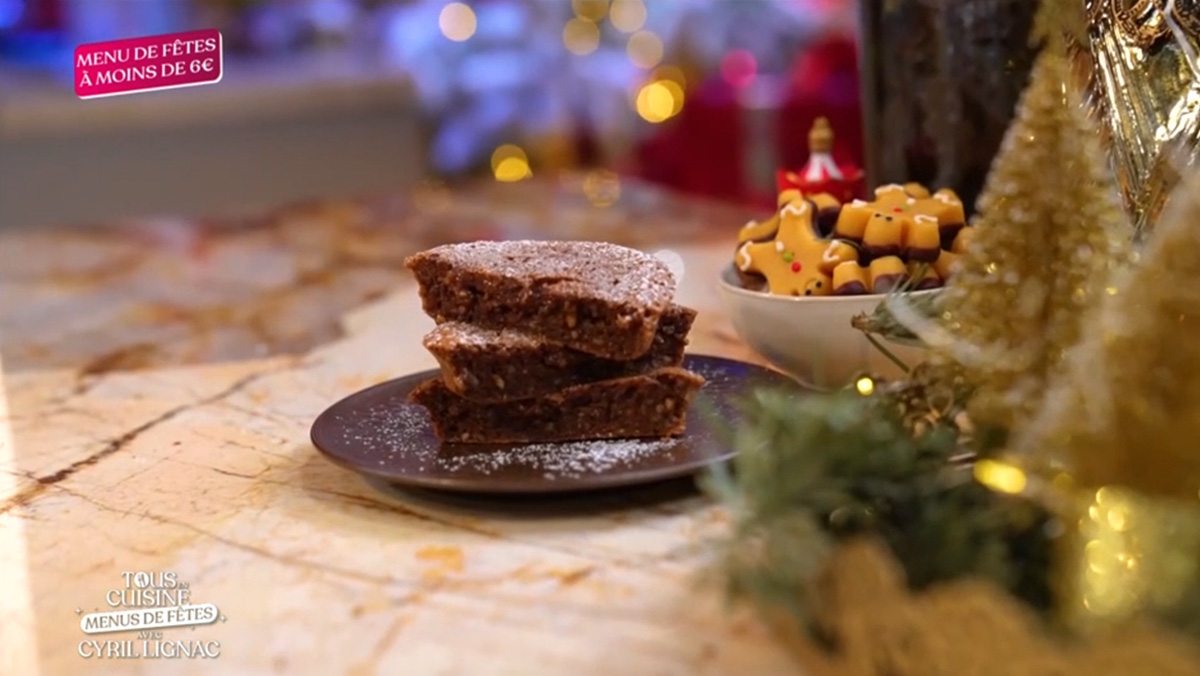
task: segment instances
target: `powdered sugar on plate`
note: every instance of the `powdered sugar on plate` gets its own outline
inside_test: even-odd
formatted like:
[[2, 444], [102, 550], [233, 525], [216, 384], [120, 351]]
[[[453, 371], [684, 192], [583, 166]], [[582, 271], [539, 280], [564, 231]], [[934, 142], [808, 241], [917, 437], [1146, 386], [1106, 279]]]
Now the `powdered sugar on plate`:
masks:
[[405, 450], [413, 436], [414, 431], [429, 425], [428, 414], [421, 408], [410, 404], [402, 400], [375, 405], [335, 419], [341, 426], [341, 435], [344, 441], [351, 442], [367, 451], [376, 453], [385, 452], [392, 456]]
[[438, 463], [449, 471], [453, 472], [468, 468], [474, 473], [487, 475], [511, 466], [523, 466], [540, 470], [544, 479], [573, 478], [604, 473], [618, 468], [635, 466], [641, 461], [666, 451], [679, 444], [676, 439], [618, 439], [515, 445], [509, 449], [440, 457]]
[[384, 466], [397, 459], [417, 462], [422, 472], [434, 474], [460, 474], [487, 475], [519, 468], [536, 473], [544, 479], [579, 478], [624, 468], [633, 468], [642, 462], [679, 446], [680, 439], [619, 439], [477, 446], [458, 444], [446, 446], [433, 442], [428, 415], [421, 407], [404, 402], [388, 401], [357, 411], [352, 415], [338, 417], [342, 439], [373, 458], [373, 464]]

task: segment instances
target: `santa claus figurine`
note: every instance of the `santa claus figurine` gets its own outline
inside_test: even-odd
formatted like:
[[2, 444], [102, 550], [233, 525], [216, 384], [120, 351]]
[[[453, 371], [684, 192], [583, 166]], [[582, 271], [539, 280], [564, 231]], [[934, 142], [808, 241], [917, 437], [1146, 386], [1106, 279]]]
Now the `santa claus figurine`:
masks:
[[819, 117], [814, 122], [809, 134], [809, 158], [805, 166], [798, 171], [782, 170], [777, 171], [777, 187], [780, 192], [790, 189], [799, 189], [802, 194], [828, 193], [844, 203], [860, 197], [862, 191], [863, 173], [859, 167], [848, 163], [839, 165], [835, 160], [832, 153], [834, 137], [833, 131], [827, 118]]

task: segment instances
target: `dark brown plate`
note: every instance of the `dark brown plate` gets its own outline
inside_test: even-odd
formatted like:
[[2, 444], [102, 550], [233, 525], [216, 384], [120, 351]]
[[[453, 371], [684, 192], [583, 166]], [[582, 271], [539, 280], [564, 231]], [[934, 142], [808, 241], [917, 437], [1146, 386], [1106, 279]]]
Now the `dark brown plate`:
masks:
[[315, 420], [311, 432], [312, 443], [329, 459], [367, 476], [404, 486], [473, 493], [555, 493], [627, 486], [689, 475], [712, 463], [727, 460], [735, 454], [718, 437], [716, 426], [736, 419], [736, 401], [758, 385], [798, 387], [784, 375], [750, 364], [712, 356], [687, 355], [683, 365], [707, 379], [692, 405], [685, 434], [677, 439], [589, 441], [533, 444], [442, 444], [434, 435], [425, 410], [406, 401], [411, 390], [420, 383], [439, 374], [434, 369], [389, 381], [353, 394], [330, 407]]

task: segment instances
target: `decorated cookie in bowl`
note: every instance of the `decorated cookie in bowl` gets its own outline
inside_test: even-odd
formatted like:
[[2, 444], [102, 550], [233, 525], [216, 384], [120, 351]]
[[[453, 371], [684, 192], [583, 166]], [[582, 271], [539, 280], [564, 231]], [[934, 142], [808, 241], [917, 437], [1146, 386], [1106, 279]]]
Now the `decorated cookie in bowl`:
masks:
[[[765, 220], [749, 222], [739, 229], [733, 264], [722, 277], [722, 288], [738, 333], [767, 359], [807, 384], [823, 388], [841, 387], [866, 371], [882, 376], [899, 375], [896, 366], [871, 346], [864, 336], [849, 325], [853, 316], [872, 312], [888, 293], [933, 293], [953, 274], [958, 258], [972, 235], [960, 199], [950, 190], [931, 191], [918, 183], [881, 185], [870, 200], [855, 200], [843, 205], [827, 194], [807, 195], [792, 187], [780, 193], [778, 210]], [[895, 347], [901, 353], [913, 348]]]
[[821, 219], [830, 219], [830, 194], [805, 196], [793, 188], [780, 193], [780, 209], [767, 220], [749, 222], [740, 229], [734, 263], [743, 287], [780, 295], [805, 296], [877, 294], [900, 288], [937, 288], [950, 276], [958, 255], [971, 235], [960, 199], [952, 191], [944, 189], [933, 193], [919, 183], [881, 185], [872, 201], [860, 200], [837, 206], [828, 238], [822, 235]]
[[827, 295], [831, 293], [832, 281], [830, 274], [839, 261], [835, 257], [845, 250], [817, 237], [813, 223], [814, 209], [809, 202], [797, 196], [782, 207], [778, 215], [778, 226], [774, 239], [763, 242], [747, 241], [740, 246], [737, 255], [737, 268], [743, 272], [760, 274], [766, 278], [769, 292], [774, 294], [800, 296]]

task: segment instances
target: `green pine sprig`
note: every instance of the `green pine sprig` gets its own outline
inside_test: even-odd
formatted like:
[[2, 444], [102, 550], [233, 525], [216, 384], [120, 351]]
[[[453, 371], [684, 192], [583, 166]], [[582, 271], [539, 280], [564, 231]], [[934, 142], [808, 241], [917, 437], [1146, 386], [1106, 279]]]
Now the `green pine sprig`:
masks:
[[[861, 313], [851, 318], [851, 325], [870, 337], [876, 335], [896, 343], [925, 347], [924, 341], [912, 329], [897, 318], [891, 308], [891, 301], [894, 296], [890, 294], [878, 304], [871, 313]], [[940, 294], [905, 294], [903, 300], [909, 310], [932, 322], [936, 322], [940, 311], [937, 304]]]
[[1039, 608], [1048, 606], [1049, 541], [1044, 528], [1049, 518], [1045, 511], [1028, 500], [993, 493], [974, 481], [968, 467], [962, 466], [958, 431], [952, 421], [940, 421], [914, 436], [893, 394], [880, 393], [866, 398], [850, 390], [826, 395], [762, 390], [743, 404], [742, 421], [731, 433], [739, 453], [732, 474], [716, 475], [709, 484], [731, 507], [735, 516], [733, 533], [725, 550], [725, 571], [730, 593], [772, 606], [781, 606], [806, 623], [815, 611], [811, 584], [839, 539], [871, 533], [886, 542], [906, 572], [909, 584], [915, 588], [968, 575], [988, 578]]

